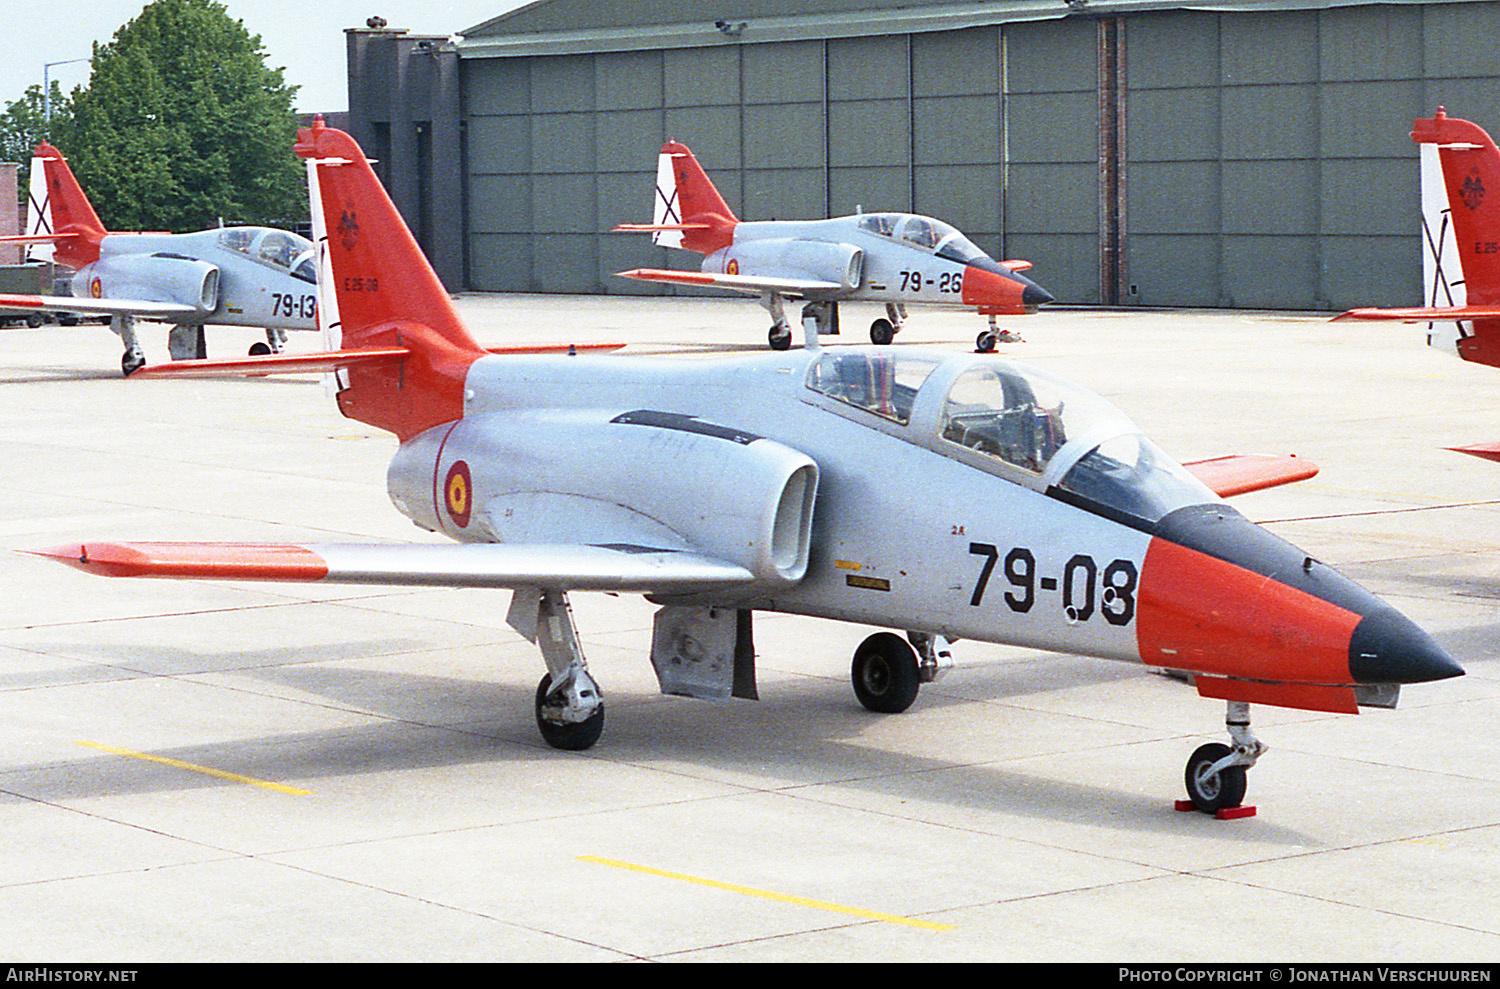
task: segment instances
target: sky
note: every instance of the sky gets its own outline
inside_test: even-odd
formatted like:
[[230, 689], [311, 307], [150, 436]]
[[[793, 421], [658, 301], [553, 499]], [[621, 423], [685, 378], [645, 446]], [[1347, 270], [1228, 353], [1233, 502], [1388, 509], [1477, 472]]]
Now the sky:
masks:
[[[285, 81], [300, 88], [294, 105], [302, 112], [333, 112], [347, 110], [345, 27], [363, 27], [368, 16], [384, 16], [389, 28], [406, 28], [415, 34], [450, 35], [526, 4], [523, 0], [369, 0], [356, 4], [341, 0], [220, 0], [230, 16], [243, 22], [248, 31], [261, 37], [269, 66], [283, 68]], [[0, 107], [21, 97], [28, 85], [43, 83], [44, 64], [90, 57], [93, 41], [110, 41], [117, 29], [140, 13], [148, 0], [0, 0]], [[87, 62], [51, 66], [47, 71], [66, 91], [88, 82]]]

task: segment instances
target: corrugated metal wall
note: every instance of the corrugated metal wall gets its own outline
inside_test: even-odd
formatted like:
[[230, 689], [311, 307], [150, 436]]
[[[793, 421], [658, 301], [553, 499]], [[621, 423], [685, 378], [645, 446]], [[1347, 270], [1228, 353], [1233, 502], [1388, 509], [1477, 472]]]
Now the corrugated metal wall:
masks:
[[566, 292], [659, 292], [610, 275], [640, 265], [691, 267], [696, 257], [605, 232], [617, 222], [649, 220], [656, 153], [666, 137], [688, 143], [742, 219], [812, 218], [864, 210], [909, 209], [949, 220], [997, 256], [1030, 258], [1037, 279], [1065, 302], [1096, 303], [1111, 296], [1145, 305], [1317, 308], [1413, 303], [1420, 295], [1416, 157], [1407, 135], [1412, 120], [1441, 104], [1500, 133], [1500, 4], [1487, 2], [1243, 13], [1159, 12], [1121, 17], [1123, 106], [1121, 266], [1101, 279], [1100, 96], [1099, 21], [1081, 17], [936, 33], [583, 55], [464, 59], [470, 282], [478, 290]]

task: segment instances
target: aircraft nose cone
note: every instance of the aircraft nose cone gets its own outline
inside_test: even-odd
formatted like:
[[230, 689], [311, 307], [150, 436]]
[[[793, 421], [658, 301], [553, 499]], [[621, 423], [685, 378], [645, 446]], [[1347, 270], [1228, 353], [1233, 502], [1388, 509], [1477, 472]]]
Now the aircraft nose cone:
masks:
[[1465, 672], [1432, 638], [1404, 616], [1392, 609], [1384, 609], [1364, 616], [1352, 633], [1349, 649], [1349, 670], [1355, 681], [1363, 683], [1418, 683], [1460, 676]]
[[1027, 280], [1022, 295], [1022, 304], [1029, 308], [1038, 307], [1055, 301], [1055, 297], [1049, 292], [1033, 282]]

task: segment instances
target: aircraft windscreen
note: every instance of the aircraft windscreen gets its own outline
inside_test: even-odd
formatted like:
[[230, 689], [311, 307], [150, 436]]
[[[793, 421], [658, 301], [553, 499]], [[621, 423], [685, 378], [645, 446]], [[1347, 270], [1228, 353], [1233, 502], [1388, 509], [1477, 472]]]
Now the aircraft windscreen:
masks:
[[806, 383], [808, 388], [841, 402], [904, 425], [909, 422], [918, 389], [938, 365], [937, 361], [880, 353], [853, 352], [849, 353], [826, 353], [810, 368]]
[[316, 284], [316, 264], [314, 251], [306, 251], [294, 265], [291, 272], [292, 276], [311, 284]]
[[[1030, 473], [1086, 501], [1149, 521], [1155, 521], [1176, 508], [1218, 500], [1205, 486], [1142, 435], [1136, 426], [1104, 399], [1080, 387], [1033, 369], [999, 362], [987, 362], [961, 373], [950, 389], [940, 421], [941, 438]], [[1061, 472], [1061, 480], [1049, 479]]]
[[966, 238], [962, 233], [954, 230], [952, 234], [939, 243], [935, 251], [937, 256], [963, 264], [967, 264], [982, 259], [988, 259], [989, 255]]
[[1058, 483], [1058, 487], [1089, 501], [1150, 522], [1155, 522], [1178, 508], [1217, 500], [1210, 490], [1141, 434], [1135, 433], [1115, 437], [1099, 445], [1078, 461]]

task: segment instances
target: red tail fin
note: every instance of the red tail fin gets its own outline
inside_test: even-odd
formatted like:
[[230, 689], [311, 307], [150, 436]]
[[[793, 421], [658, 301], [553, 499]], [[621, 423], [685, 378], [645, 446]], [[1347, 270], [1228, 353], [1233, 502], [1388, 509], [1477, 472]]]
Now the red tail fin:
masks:
[[1416, 143], [1437, 145], [1451, 217], [1455, 243], [1458, 248], [1469, 305], [1500, 304], [1500, 151], [1483, 128], [1468, 121], [1451, 118], [1440, 108], [1434, 117], [1415, 120], [1412, 138]]
[[733, 226], [739, 221], [702, 168], [688, 147], [675, 141], [669, 141], [661, 148], [661, 155], [671, 157], [677, 210], [681, 223], [705, 223], [707, 230], [687, 230], [680, 246], [707, 254], [731, 243]]
[[99, 260], [99, 244], [107, 232], [75, 178], [66, 160], [56, 148], [44, 142], [35, 149], [32, 168], [42, 167], [45, 172], [45, 202], [31, 204], [32, 208], [41, 211], [43, 216], [50, 216], [50, 232], [67, 236], [57, 242], [52, 259], [75, 269]]
[[325, 259], [319, 273], [320, 318], [336, 322], [342, 350], [401, 345], [412, 353], [395, 366], [349, 367], [346, 386], [337, 394], [341, 410], [347, 416], [393, 432], [403, 441], [429, 428], [463, 417], [464, 387], [469, 367], [487, 352], [470, 336], [442, 285], [358, 146], [347, 133], [325, 127], [319, 118], [312, 128], [299, 130], [296, 152], [308, 161], [314, 234]]

